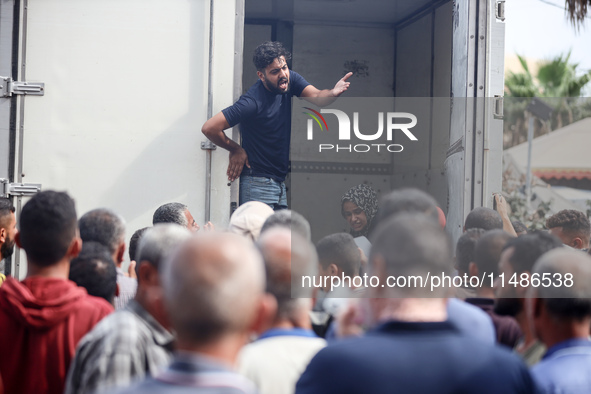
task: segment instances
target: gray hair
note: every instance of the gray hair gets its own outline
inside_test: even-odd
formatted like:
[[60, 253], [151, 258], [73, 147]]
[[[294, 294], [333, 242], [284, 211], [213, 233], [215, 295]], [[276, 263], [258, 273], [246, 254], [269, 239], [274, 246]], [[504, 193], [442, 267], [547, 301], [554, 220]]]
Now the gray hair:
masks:
[[312, 288], [302, 287], [302, 277], [307, 276], [313, 276], [317, 274], [318, 258], [314, 246], [308, 241], [296, 233], [292, 233], [289, 229], [278, 227], [269, 230], [262, 234], [257, 244], [262, 254], [265, 265], [267, 281], [266, 291], [277, 299], [277, 317], [282, 318], [291, 318], [303, 308], [310, 307], [309, 299], [301, 297], [311, 297]]
[[298, 234], [305, 239], [311, 241], [311, 228], [309, 222], [299, 213], [288, 209], [284, 209], [276, 212], [267, 218], [261, 229], [261, 234], [271, 228], [278, 226], [287, 228]]
[[[543, 299], [549, 313], [561, 319], [574, 319], [579, 320], [591, 315], [591, 257], [580, 251], [564, 247], [553, 249], [540, 257], [533, 268], [533, 274], [542, 281], [545, 273], [551, 278], [551, 286], [547, 287], [543, 285], [537, 287], [531, 286], [528, 290], [529, 296]], [[561, 283], [557, 283], [560, 276]]]
[[179, 248], [161, 267], [162, 286], [164, 290], [164, 300], [170, 319], [179, 339], [197, 346], [214, 342], [231, 333], [246, 333], [256, 313], [258, 302], [264, 293], [265, 281], [262, 258], [252, 243], [236, 234], [216, 232], [192, 237], [183, 243]]
[[106, 246], [111, 254], [115, 253], [120, 244], [125, 241], [125, 220], [119, 215], [110, 209], [104, 208], [97, 208], [86, 213], [79, 219], [78, 223], [81, 239], [85, 242], [94, 241]]
[[188, 221], [185, 215], [185, 211], [187, 211], [189, 207], [180, 203], [174, 202], [172, 203], [168, 203], [161, 206], [156, 210], [153, 216], [153, 225], [160, 223], [172, 223], [177, 224], [184, 227], [188, 227]]
[[167, 257], [184, 241], [189, 238], [191, 234], [186, 228], [178, 226], [174, 224], [159, 224], [151, 228], [148, 228], [142, 236], [136, 254], [137, 259], [136, 272], [142, 261], [146, 261], [159, 270], [162, 261]]

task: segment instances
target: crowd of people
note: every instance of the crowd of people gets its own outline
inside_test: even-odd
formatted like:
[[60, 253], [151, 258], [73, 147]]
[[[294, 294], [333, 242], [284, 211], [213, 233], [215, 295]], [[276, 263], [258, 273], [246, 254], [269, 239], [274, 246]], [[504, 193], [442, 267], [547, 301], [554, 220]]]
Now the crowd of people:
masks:
[[[547, 231], [529, 232], [522, 223], [511, 221], [503, 196], [496, 195], [496, 210], [480, 207], [466, 215], [464, 233], [453, 246], [445, 230], [446, 216], [433, 197], [418, 189], [397, 189], [381, 196], [367, 184], [356, 185], [341, 197], [341, 212], [349, 231], [319, 236], [302, 215], [287, 209], [285, 178], [289, 170], [291, 97], [298, 96], [320, 105], [331, 103], [349, 88], [350, 71], [330, 89], [319, 90], [287, 66], [291, 55], [279, 42], [266, 42], [256, 47], [253, 58], [259, 79], [240, 99], [205, 122], [201, 131], [214, 143], [229, 151], [228, 181], [240, 179], [239, 204], [226, 229], [208, 222], [201, 229], [185, 204], [167, 202], [154, 212], [152, 226], [136, 230], [127, 244], [125, 219], [109, 208], [97, 208], [78, 217], [73, 198], [64, 192], [41, 191], [24, 205], [17, 219], [10, 199], [0, 199], [0, 261], [11, 256], [17, 244], [27, 255], [27, 273], [24, 279], [0, 275], [0, 394], [123, 393], [255, 393], [267, 394], [350, 393], [591, 393], [591, 258], [588, 254], [591, 226], [585, 213], [569, 210], [558, 212], [546, 221]], [[242, 146], [227, 137], [223, 130], [241, 125]], [[129, 269], [123, 269], [126, 251], [129, 255]]]
[[[350, 232], [330, 234], [312, 244], [313, 229], [302, 215], [289, 210], [274, 211], [266, 204], [251, 200], [233, 213], [228, 228], [215, 228], [210, 222], [201, 230], [184, 204], [167, 202], [154, 212], [153, 226], [136, 230], [127, 244], [125, 220], [111, 209], [99, 208], [78, 217], [72, 198], [66, 192], [42, 191], [26, 202], [18, 218], [9, 199], [0, 199], [0, 258], [9, 257], [17, 244], [27, 255], [27, 277], [21, 281], [8, 275], [0, 287], [0, 392], [13, 393], [285, 393], [500, 393], [591, 393], [591, 258], [588, 254], [591, 227], [585, 213], [569, 210], [559, 212], [546, 220], [547, 231], [516, 230], [503, 209], [476, 208], [466, 217], [464, 233], [453, 247], [444, 229], [436, 200], [418, 189], [398, 189], [380, 197], [367, 185], [356, 186], [342, 197], [342, 211]], [[366, 273], [386, 284], [388, 277], [441, 275], [494, 278], [475, 287], [469, 279], [460, 286], [326, 286], [303, 286], [305, 277], [358, 277]], [[362, 236], [372, 244], [367, 256], [355, 242]], [[121, 267], [127, 250], [132, 261], [126, 273]], [[535, 283], [535, 278], [551, 278], [551, 287]]]

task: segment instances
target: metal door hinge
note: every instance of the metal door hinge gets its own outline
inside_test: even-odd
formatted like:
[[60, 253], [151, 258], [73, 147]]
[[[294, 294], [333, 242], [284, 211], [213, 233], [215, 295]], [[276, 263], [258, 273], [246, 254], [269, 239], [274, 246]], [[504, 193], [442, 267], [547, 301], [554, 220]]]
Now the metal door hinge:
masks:
[[204, 150], [216, 150], [217, 146], [212, 142], [208, 140], [209, 141], [202, 141], [201, 144], [201, 149]]
[[494, 102], [493, 115], [495, 119], [503, 119], [504, 115], [504, 98], [503, 96], [495, 95], [494, 98]]
[[500, 21], [505, 21], [505, 1], [497, 1], [495, 5], [495, 10], [496, 18], [502, 20]]
[[23, 183], [9, 183], [8, 179], [0, 178], [0, 197], [4, 198], [8, 198], [10, 196], [30, 196], [35, 194], [41, 191], [41, 184]]
[[32, 82], [28, 82], [14, 81], [13, 78], [0, 76], [0, 97], [10, 97], [14, 95], [31, 95], [44, 96], [44, 83]]

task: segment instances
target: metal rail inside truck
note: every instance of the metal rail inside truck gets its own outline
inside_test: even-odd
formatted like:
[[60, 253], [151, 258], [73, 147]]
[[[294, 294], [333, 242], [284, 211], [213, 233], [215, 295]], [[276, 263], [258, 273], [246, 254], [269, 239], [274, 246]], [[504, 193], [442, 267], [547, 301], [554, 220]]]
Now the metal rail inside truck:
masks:
[[[96, 207], [109, 207], [127, 219], [128, 239], [136, 229], [150, 225], [153, 212], [162, 203], [177, 201], [187, 204], [200, 225], [209, 220], [223, 229], [238, 201], [237, 181], [228, 186], [226, 171], [229, 153], [208, 143], [200, 130], [207, 118], [233, 103], [257, 78], [251, 59], [254, 47], [267, 40], [282, 41], [293, 54], [290, 66], [318, 88], [329, 88], [351, 68], [355, 73], [347, 97], [440, 98], [425, 115], [432, 120], [428, 134], [421, 137], [410, 159], [378, 164], [383, 171], [371, 172], [372, 164], [360, 165], [343, 175], [344, 162], [305, 166], [297, 148], [291, 152], [292, 177], [297, 173], [309, 189], [311, 201], [330, 199], [339, 207], [340, 195], [313, 195], [323, 183], [330, 182], [345, 189], [361, 179], [385, 191], [402, 186], [414, 186], [433, 194], [447, 215], [447, 229], [455, 239], [460, 234], [465, 216], [474, 206], [492, 206], [492, 193], [501, 190], [503, 69], [504, 65], [504, 1], [489, 0], [128, 0], [2, 0], [0, 8], [0, 194], [12, 198], [17, 210], [39, 189], [66, 190], [75, 198], [79, 215]], [[316, 220], [322, 204], [299, 204], [311, 222], [315, 240], [336, 229]], [[4, 270], [20, 278], [26, 274], [25, 255], [17, 252]], [[226, 132], [238, 141], [238, 127]]]

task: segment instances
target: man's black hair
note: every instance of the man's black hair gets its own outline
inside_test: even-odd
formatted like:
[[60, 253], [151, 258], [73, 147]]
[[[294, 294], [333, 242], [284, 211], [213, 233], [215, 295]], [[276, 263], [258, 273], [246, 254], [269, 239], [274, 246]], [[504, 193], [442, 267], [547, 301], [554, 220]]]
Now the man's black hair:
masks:
[[465, 230], [473, 228], [481, 228], [487, 231], [497, 229], [503, 229], [503, 224], [502, 219], [499, 213], [492, 209], [484, 207], [477, 207], [470, 212], [466, 218], [465, 225]]
[[[563, 246], [562, 241], [556, 237], [544, 231], [534, 231], [516, 238], [510, 239], [504, 246], [503, 250], [514, 249], [508, 260], [512, 267], [515, 274], [519, 275], [527, 271], [531, 273], [535, 263], [542, 255], [551, 250]], [[496, 300], [494, 309], [495, 313], [502, 315], [515, 317], [523, 311], [523, 304], [517, 298], [500, 298]]]
[[504, 246], [503, 251], [513, 247], [513, 252], [510, 257], [509, 260], [514, 271], [519, 274], [527, 271], [531, 273], [535, 262], [545, 253], [553, 249], [563, 246], [562, 240], [544, 231], [534, 231], [520, 237], [511, 239]]
[[351, 235], [347, 233], [337, 233], [326, 236], [317, 243], [316, 248], [319, 262], [323, 269], [327, 269], [332, 264], [334, 264], [343, 271], [346, 276], [353, 277], [359, 275], [359, 271], [361, 262], [361, 257], [359, 249]]
[[465, 273], [469, 273], [469, 264], [474, 261], [474, 254], [476, 243], [485, 232], [485, 230], [477, 228], [469, 230], [462, 234], [458, 240], [456, 247], [456, 262], [458, 270], [459, 270]]
[[153, 225], [160, 223], [170, 223], [177, 224], [184, 227], [187, 227], [188, 221], [185, 215], [185, 211], [189, 208], [185, 205], [177, 202], [171, 202], [173, 203], [168, 203], [161, 206], [156, 210], [153, 216]]
[[[497, 230], [499, 229], [485, 232], [476, 243], [474, 254], [474, 262], [478, 268], [479, 272], [479, 275], [488, 275], [492, 273], [495, 279], [498, 274], [498, 264], [505, 244], [513, 237], [502, 230]], [[485, 283], [489, 285], [490, 281]]]
[[591, 299], [587, 298], [545, 298], [544, 302], [549, 313], [562, 320], [567, 319], [580, 321], [590, 316], [591, 316]]
[[99, 208], [88, 212], [81, 217], [79, 221], [80, 236], [84, 242], [98, 242], [106, 246], [111, 254], [115, 253], [120, 244], [123, 239], [125, 231], [125, 224], [121, 217], [111, 210], [104, 208]]
[[20, 228], [20, 242], [22, 247], [26, 252], [28, 260], [39, 266], [49, 266], [56, 263], [65, 256], [72, 241], [76, 237], [77, 223], [77, 217], [74, 202], [66, 192], [42, 191], [33, 196], [24, 206], [19, 218]]
[[379, 204], [380, 208], [378, 212], [374, 226], [378, 226], [382, 222], [403, 212], [412, 213], [422, 213], [439, 224], [439, 214], [437, 208], [437, 202], [431, 195], [419, 189], [413, 188], [401, 188], [390, 192], [383, 197]]
[[145, 232], [145, 231], [149, 229], [151, 227], [144, 227], [135, 231], [130, 240], [129, 244], [129, 248], [128, 252], [129, 252], [130, 261], [136, 261], [137, 263], [137, 259], [136, 252], [141, 238]]
[[82, 249], [79, 255], [71, 261], [69, 278], [79, 286], [84, 287], [90, 295], [102, 298], [111, 303], [112, 303], [115, 296], [117, 283], [117, 273], [115, 264], [107, 247], [99, 242], [88, 241], [83, 243]]
[[575, 210], [566, 209], [558, 212], [546, 220], [546, 227], [549, 229], [561, 227], [563, 232], [570, 236], [576, 236], [581, 237], [584, 241], [588, 242], [591, 236], [591, 224], [585, 213]]
[[9, 198], [0, 198], [0, 227], [2, 227], [6, 225], [5, 220], [11, 216], [11, 214], [15, 212], [15, 208]]
[[284, 47], [282, 43], [275, 41], [267, 41], [257, 47], [254, 52], [253, 57], [253, 62], [255, 66], [258, 71], [263, 72], [268, 65], [272, 63], [276, 59], [282, 56], [285, 58], [286, 62], [291, 58], [291, 53]]

